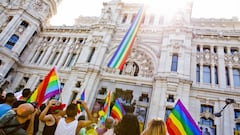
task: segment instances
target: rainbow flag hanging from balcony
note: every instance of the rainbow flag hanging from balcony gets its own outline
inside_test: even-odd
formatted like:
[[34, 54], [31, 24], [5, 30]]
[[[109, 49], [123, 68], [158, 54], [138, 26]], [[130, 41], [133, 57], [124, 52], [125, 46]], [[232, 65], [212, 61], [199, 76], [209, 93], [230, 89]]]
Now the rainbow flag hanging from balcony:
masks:
[[136, 37], [138, 31], [144, 17], [144, 9], [145, 11], [144, 5], [139, 11], [137, 15], [132, 24], [125, 35], [117, 49], [111, 59], [108, 64], [108, 67], [114, 68], [118, 68], [118, 69], [122, 70], [130, 52]]
[[175, 106], [169, 115], [166, 121], [167, 128], [169, 135], [202, 135], [202, 134], [199, 128], [189, 113], [180, 100], [178, 100]]
[[52, 68], [45, 78], [44, 79], [38, 86], [34, 92], [33, 93], [28, 100], [28, 102], [37, 102], [37, 106], [39, 106], [47, 99], [61, 93], [61, 90], [59, 82], [56, 71], [55, 72], [55, 68]]

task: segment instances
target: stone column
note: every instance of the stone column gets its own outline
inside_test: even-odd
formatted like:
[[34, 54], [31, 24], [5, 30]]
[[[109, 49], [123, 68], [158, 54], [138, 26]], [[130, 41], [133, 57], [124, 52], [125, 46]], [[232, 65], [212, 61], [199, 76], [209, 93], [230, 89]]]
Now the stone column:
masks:
[[149, 107], [148, 116], [147, 121], [149, 121], [154, 118], [160, 117], [160, 118], [164, 119], [164, 112], [166, 112], [162, 110], [165, 110], [166, 94], [167, 89], [167, 85], [166, 80], [160, 79], [161, 78], [156, 78], [156, 79], [153, 85], [153, 89], [151, 97], [150, 97], [151, 99]]
[[17, 42], [14, 46], [12, 50], [18, 55], [22, 52], [24, 48], [27, 44], [28, 42], [31, 38], [33, 34], [37, 29], [37, 26], [33, 25], [28, 26], [30, 27], [26, 27], [28, 28], [24, 30], [22, 35], [20, 36], [18, 41]]
[[12, 35], [16, 30], [16, 29], [20, 23], [20, 21], [21, 17], [20, 19], [21, 14], [18, 14], [13, 17], [13, 18], [8, 24], [2, 32], [1, 31], [0, 37], [1, 41], [0, 39], [0, 45], [3, 45], [4, 46], [10, 38]]
[[62, 54], [58, 63], [57, 62], [57, 67], [59, 67], [63, 65], [66, 59], [67, 55], [69, 51], [69, 46], [73, 43], [74, 39], [72, 37], [66, 46], [62, 51]]
[[225, 68], [224, 53], [224, 48], [219, 46], [217, 51], [218, 55], [218, 69], [217, 73], [218, 71], [218, 76], [219, 84], [220, 88], [225, 89], [226, 87], [226, 72]]
[[55, 39], [51, 42], [53, 43], [50, 43], [49, 47], [50, 46], [47, 50], [47, 51], [42, 60], [40, 63], [40, 65], [44, 65], [48, 60], [51, 54], [52, 54], [53, 44], [55, 44], [57, 40], [57, 38], [53, 38]]

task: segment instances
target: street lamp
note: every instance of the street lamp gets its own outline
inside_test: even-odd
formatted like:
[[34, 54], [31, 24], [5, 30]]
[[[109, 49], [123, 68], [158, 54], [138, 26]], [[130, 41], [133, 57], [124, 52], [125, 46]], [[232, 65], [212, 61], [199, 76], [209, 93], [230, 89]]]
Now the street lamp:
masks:
[[230, 104], [235, 103], [235, 100], [233, 99], [227, 98], [225, 101], [226, 104], [225, 105], [219, 112], [215, 113], [214, 114], [215, 117], [220, 117], [223, 115], [221, 114], [224, 109]]

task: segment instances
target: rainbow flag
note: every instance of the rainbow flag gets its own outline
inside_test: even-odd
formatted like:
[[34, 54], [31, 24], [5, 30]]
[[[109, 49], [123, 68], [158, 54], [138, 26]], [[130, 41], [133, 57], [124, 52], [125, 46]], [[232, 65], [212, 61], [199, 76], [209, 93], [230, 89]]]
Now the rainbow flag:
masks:
[[[79, 100], [84, 101], [85, 101], [85, 88], [82, 92], [80, 97]], [[78, 104], [77, 103], [78, 113], [85, 111], [84, 110], [84, 108], [80, 106], [82, 105]]]
[[103, 109], [100, 111], [99, 110], [100, 119], [100, 123], [103, 124], [105, 122], [106, 118], [110, 116], [110, 100], [111, 96], [110, 98], [111, 94], [108, 90], [107, 96], [104, 103]]
[[59, 82], [56, 71], [55, 72], [55, 68], [52, 68], [51, 70], [44, 79], [38, 86], [34, 92], [28, 100], [28, 102], [37, 102], [37, 106], [39, 106], [47, 99], [61, 93], [61, 90]]
[[196, 124], [195, 122], [180, 100], [178, 100], [175, 106], [169, 115], [166, 121], [167, 128], [169, 135], [200, 135], [202, 134], [199, 128]]
[[122, 70], [130, 52], [136, 37], [138, 31], [144, 17], [144, 9], [145, 11], [144, 5], [139, 11], [137, 15], [132, 24], [125, 35], [117, 49], [108, 64], [108, 67], [114, 68], [118, 68], [118, 69]]
[[126, 113], [121, 103], [117, 98], [115, 101], [114, 107], [113, 105], [111, 112], [111, 116], [119, 121], [121, 121], [122, 118]]

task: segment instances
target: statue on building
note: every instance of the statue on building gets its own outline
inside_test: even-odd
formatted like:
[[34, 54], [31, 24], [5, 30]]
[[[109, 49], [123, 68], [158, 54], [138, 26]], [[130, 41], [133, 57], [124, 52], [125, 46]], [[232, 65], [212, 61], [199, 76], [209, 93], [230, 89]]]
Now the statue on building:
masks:
[[111, 8], [108, 8], [107, 10], [103, 12], [103, 15], [100, 21], [102, 23], [111, 23], [112, 22], [111, 15], [112, 17], [112, 13]]

